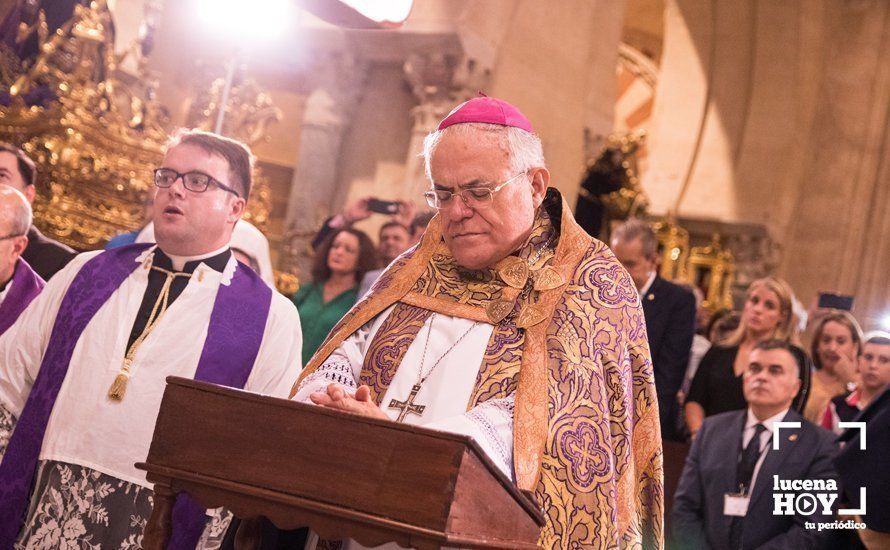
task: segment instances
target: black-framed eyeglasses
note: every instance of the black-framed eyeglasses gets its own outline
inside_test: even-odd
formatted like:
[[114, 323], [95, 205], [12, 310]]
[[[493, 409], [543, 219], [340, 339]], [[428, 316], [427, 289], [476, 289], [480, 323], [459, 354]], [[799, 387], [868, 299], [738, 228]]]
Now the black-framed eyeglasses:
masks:
[[476, 208], [486, 206], [493, 201], [493, 195], [507, 185], [521, 176], [528, 173], [528, 170], [518, 173], [499, 184], [489, 187], [490, 186], [473, 187], [455, 192], [439, 189], [425, 192], [424, 195], [429, 206], [441, 210], [447, 210], [453, 206], [455, 196], [460, 196], [466, 205], [471, 208]]
[[178, 178], [182, 178], [185, 189], [198, 193], [205, 192], [210, 185], [212, 184], [223, 190], [231, 193], [240, 198], [240, 194], [236, 190], [229, 186], [202, 172], [196, 171], [192, 171], [185, 173], [180, 173], [175, 170], [168, 168], [159, 168], [154, 171], [154, 185], [160, 188], [168, 188], [172, 186]]

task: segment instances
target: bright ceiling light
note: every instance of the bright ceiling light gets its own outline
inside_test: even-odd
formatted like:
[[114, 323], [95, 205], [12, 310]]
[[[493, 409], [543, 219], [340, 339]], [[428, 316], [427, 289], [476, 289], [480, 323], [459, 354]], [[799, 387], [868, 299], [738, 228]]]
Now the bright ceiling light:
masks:
[[296, 17], [291, 0], [254, 0], [247, 2], [240, 0], [197, 0], [196, 5], [199, 17], [210, 31], [223, 38], [231, 37], [234, 42], [242, 38], [253, 41], [273, 39], [280, 37], [288, 27], [292, 26]]
[[351, 7], [366, 17], [377, 22], [384, 22], [401, 23], [407, 18], [411, 10], [413, 0], [340, 0], [345, 4]]
[[890, 313], [884, 315], [881, 319], [879, 324], [880, 324], [882, 330], [890, 332]]

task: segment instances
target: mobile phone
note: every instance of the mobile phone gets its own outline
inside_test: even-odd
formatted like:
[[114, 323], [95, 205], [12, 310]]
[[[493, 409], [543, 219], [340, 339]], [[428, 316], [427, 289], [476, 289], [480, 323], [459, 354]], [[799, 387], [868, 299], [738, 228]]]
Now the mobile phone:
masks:
[[399, 203], [395, 201], [387, 201], [374, 198], [368, 199], [368, 209], [373, 212], [391, 215], [397, 214], [399, 210]]
[[854, 296], [850, 295], [843, 295], [823, 292], [819, 294], [818, 303], [818, 308], [833, 309], [847, 311], [852, 311], [854, 300]]

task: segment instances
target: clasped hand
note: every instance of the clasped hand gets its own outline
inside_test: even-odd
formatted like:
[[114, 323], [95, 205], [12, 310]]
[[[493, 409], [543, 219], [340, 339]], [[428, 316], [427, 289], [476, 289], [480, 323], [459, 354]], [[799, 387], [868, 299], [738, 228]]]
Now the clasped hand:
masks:
[[360, 385], [354, 394], [350, 394], [340, 384], [332, 383], [327, 386], [326, 391], [320, 391], [310, 394], [310, 400], [317, 405], [370, 417], [389, 420], [385, 412], [377, 406], [371, 398], [370, 388], [366, 385]]

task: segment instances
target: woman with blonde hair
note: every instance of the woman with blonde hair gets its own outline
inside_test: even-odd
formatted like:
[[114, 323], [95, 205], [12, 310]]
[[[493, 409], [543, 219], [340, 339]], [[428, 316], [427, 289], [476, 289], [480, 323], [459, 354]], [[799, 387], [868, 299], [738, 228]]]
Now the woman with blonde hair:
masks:
[[[742, 389], [742, 375], [748, 365], [748, 356], [758, 342], [773, 339], [781, 339], [797, 345], [799, 341], [799, 334], [793, 313], [793, 292], [786, 282], [777, 278], [767, 277], [753, 281], [748, 288], [739, 326], [724, 341], [716, 342], [704, 356], [693, 379], [684, 409], [688, 429], [694, 437], [705, 417], [724, 412], [747, 408]], [[793, 407], [799, 410], [806, 395], [809, 369], [806, 355], [802, 349], [795, 347], [803, 383], [799, 394]]]
[[845, 394], [853, 389], [856, 372], [856, 363], [863, 340], [861, 329], [855, 319], [846, 311], [834, 310], [821, 318], [816, 326], [811, 343], [811, 354], [815, 368], [813, 373], [810, 393], [804, 412], [804, 417], [817, 424], [820, 422], [829, 403], [836, 396]]

